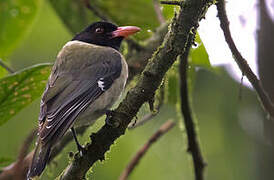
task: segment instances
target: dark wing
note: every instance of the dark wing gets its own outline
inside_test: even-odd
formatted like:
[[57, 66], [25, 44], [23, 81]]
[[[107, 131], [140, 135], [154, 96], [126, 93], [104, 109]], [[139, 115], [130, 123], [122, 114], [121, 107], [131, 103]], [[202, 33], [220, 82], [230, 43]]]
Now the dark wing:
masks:
[[[115, 79], [117, 79], [120, 75], [122, 67], [121, 61], [121, 57], [119, 58], [115, 58], [111, 60], [101, 60], [90, 64], [83, 69], [74, 71], [69, 73], [62, 73], [57, 76], [52, 84], [49, 83], [43, 96], [41, 103], [40, 122], [40, 126], [39, 135], [43, 143], [53, 142], [54, 143], [58, 138], [63, 136], [66, 131], [70, 128], [74, 121], [78, 116], [81, 113], [105, 91], [110, 88]], [[60, 82], [62, 88], [56, 88]]]

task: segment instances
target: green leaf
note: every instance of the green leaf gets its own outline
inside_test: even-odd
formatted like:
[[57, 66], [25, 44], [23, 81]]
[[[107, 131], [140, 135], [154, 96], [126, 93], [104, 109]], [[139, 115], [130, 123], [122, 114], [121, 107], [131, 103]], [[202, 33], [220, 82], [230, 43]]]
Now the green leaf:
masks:
[[197, 47], [191, 49], [190, 54], [189, 63], [194, 66], [198, 66], [201, 67], [212, 70], [210, 69], [212, 68], [209, 59], [209, 57], [203, 44], [198, 34], [196, 36], [195, 42], [197, 45]]
[[31, 24], [35, 18], [36, 15], [41, 4], [42, 0], [0, 0], [0, 20], [1, 24], [0, 33], [0, 57], [4, 57], [11, 53], [11, 52], [16, 46], [23, 36], [29, 29]]
[[[150, 36], [159, 24], [153, 5], [153, 0], [126, 0], [128, 1], [121, 0], [117, 0], [113, 1], [109, 0], [90, 0], [91, 5], [101, 12], [107, 17], [119, 25], [132, 25], [139, 26], [143, 30], [134, 37], [140, 39], [144, 39]], [[50, 0], [50, 3], [62, 20], [70, 30], [71, 32], [75, 33], [81, 31], [85, 27], [95, 21], [100, 20], [84, 5], [83, 1], [67, 0]], [[174, 8], [170, 7], [163, 7], [163, 13], [167, 19], [173, 16], [174, 12]]]
[[11, 163], [12, 162], [12, 158], [2, 157], [0, 157], [0, 167], [3, 167]]
[[45, 87], [51, 68], [51, 64], [47, 63], [45, 64], [41, 64], [30, 67], [23, 70], [14, 74], [12, 74], [0, 80], [0, 126], [4, 124], [21, 110], [32, 102], [37, 98], [40, 97]]

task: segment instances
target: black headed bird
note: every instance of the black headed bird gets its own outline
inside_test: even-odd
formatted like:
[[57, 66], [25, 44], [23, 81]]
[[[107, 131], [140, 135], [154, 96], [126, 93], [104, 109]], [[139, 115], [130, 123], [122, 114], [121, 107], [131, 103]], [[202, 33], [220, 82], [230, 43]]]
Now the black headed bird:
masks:
[[78, 142], [73, 127], [77, 126], [90, 125], [100, 116], [106, 113], [109, 109], [119, 97], [124, 88], [128, 74], [128, 68], [125, 60], [119, 50], [122, 40], [126, 37], [139, 31], [140, 28], [133, 26], [118, 27], [108, 22], [97, 22], [92, 24], [78, 34], [62, 48], [58, 55], [50, 76], [40, 104], [39, 126], [38, 141], [37, 139], [36, 147], [30, 168], [28, 174], [28, 179], [38, 176], [43, 172], [50, 155], [51, 149], [62, 136], [70, 129], [71, 129], [79, 151], [83, 150], [81, 145]]

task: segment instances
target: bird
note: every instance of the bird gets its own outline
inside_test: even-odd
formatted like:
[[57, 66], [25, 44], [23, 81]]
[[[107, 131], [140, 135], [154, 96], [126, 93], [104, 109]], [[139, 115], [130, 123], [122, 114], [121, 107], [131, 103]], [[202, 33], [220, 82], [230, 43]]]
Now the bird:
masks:
[[119, 27], [109, 22], [99, 21], [91, 24], [82, 31], [74, 36], [73, 39], [67, 42], [58, 53], [55, 63], [52, 68], [46, 87], [41, 99], [40, 106], [38, 136], [34, 153], [30, 167], [27, 175], [27, 179], [31, 179], [35, 177], [40, 176], [45, 168], [50, 156], [51, 150], [54, 146], [70, 128], [79, 152], [82, 153], [83, 148], [78, 141], [76, 135], [74, 128], [80, 126], [91, 125], [101, 116], [110, 112], [110, 108], [119, 98], [125, 86], [128, 75], [128, 69], [127, 64], [123, 56], [119, 51], [123, 39], [140, 31], [140, 28], [135, 26], [123, 26]]

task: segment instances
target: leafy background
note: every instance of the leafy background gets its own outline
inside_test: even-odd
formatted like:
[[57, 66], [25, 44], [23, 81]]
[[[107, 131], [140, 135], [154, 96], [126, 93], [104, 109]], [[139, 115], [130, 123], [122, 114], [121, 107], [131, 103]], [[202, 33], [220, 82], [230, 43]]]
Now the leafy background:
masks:
[[[50, 70], [50, 64], [36, 65], [40, 63], [54, 62], [56, 55], [61, 47], [72, 38], [73, 34], [81, 29], [90, 22], [97, 20], [91, 13], [76, 1], [61, 0], [57, 1], [27, 0], [0, 1], [0, 57], [15, 70], [20, 72], [14, 75], [9, 75], [0, 67], [0, 129], [0, 167], [5, 166], [16, 159], [19, 148], [29, 131], [37, 126], [37, 119], [39, 111], [39, 98], [42, 92]], [[246, 179], [250, 180], [261, 179], [263, 171], [271, 171], [269, 164], [263, 157], [264, 152], [271, 151], [262, 138], [262, 130], [263, 126], [258, 119], [263, 119], [264, 117], [254, 92], [242, 86], [242, 99], [238, 98], [240, 85], [231, 78], [223, 67], [211, 67], [208, 56], [201, 40], [198, 36], [196, 40], [198, 46], [191, 50], [191, 63], [189, 69], [193, 109], [195, 113], [195, 119], [199, 127], [198, 129], [202, 150], [208, 164], [206, 175], [207, 179], [217, 180]], [[107, 154], [107, 160], [101, 163], [97, 163], [87, 175], [95, 179], [117, 179], [133, 155], [160, 126], [165, 120], [172, 119], [177, 122], [177, 126], [152, 147], [132, 174], [131, 179], [153, 179], [164, 180], [169, 178], [176, 179], [193, 179], [193, 167], [191, 158], [186, 151], [186, 140], [180, 114], [178, 112], [178, 86], [177, 63], [168, 73], [166, 101], [159, 115], [147, 124], [131, 131], [127, 131], [126, 135], [119, 139]], [[93, 2], [115, 21], [122, 25], [136, 25], [142, 27], [143, 31], [137, 35], [136, 39], [141, 40], [150, 36], [155, 29], [159, 25], [153, 10], [152, 0], [107, 1], [97, 0]], [[76, 151], [76, 147], [72, 142], [48, 167], [43, 175], [42, 179], [53, 179], [68, 163], [68, 152]], [[90, 132], [95, 131], [101, 127], [105, 120], [101, 119], [79, 140], [83, 143], [88, 141]], [[174, 13], [174, 7], [164, 7], [163, 11], [166, 18], [171, 18]], [[146, 104], [139, 114], [139, 118], [149, 110]], [[251, 112], [258, 112], [253, 117]]]

